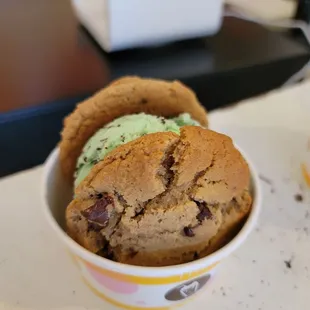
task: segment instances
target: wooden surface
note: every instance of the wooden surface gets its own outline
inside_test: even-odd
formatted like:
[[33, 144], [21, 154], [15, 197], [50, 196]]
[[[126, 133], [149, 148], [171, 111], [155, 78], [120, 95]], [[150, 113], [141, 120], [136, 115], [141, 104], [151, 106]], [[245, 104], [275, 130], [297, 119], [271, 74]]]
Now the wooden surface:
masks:
[[100, 57], [87, 39], [78, 30], [78, 26], [69, 0], [0, 0], [0, 113], [64, 98], [75, 96], [95, 91], [106, 83], [109, 73], [101, 54]]

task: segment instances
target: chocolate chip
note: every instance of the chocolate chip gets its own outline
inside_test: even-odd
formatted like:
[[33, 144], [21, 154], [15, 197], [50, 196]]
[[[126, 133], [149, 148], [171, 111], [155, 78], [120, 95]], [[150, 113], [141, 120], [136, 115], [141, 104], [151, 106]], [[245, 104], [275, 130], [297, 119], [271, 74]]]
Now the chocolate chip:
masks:
[[82, 159], [86, 162], [87, 162], [87, 158], [86, 156]]
[[303, 196], [300, 194], [296, 194], [294, 197], [297, 202], [302, 202], [303, 200]]
[[123, 135], [121, 135], [121, 141], [124, 142], [125, 140], [125, 136]]
[[114, 260], [114, 253], [112, 249], [108, 243], [106, 243], [104, 247], [97, 252], [95, 253], [98, 255], [106, 258], [112, 260]]
[[76, 173], [82, 168], [84, 164], [79, 164], [75, 169], [75, 173]]
[[202, 222], [203, 220], [208, 219], [212, 219], [213, 217], [213, 216], [209, 209], [206, 209], [202, 211], [197, 215], [197, 219]]
[[114, 260], [114, 253], [111, 247], [109, 246], [106, 253], [106, 258], [112, 260]]
[[114, 193], [118, 200], [122, 205], [126, 205], [127, 203], [123, 196], [117, 192], [115, 191]]
[[85, 210], [81, 211], [82, 216], [84, 216], [87, 220], [89, 222], [93, 224], [96, 224], [91, 226], [93, 229], [95, 226], [97, 231], [99, 228], [98, 226], [104, 227], [108, 224], [109, 218], [109, 213], [107, 209], [107, 206], [113, 203], [113, 202], [112, 198], [108, 196], [104, 196], [104, 197], [98, 200], [94, 205], [90, 207]]
[[264, 182], [267, 184], [272, 186], [273, 184], [272, 180], [267, 177], [263, 175], [259, 175], [259, 178]]
[[98, 151], [102, 150], [102, 148], [98, 147], [97, 149]]
[[185, 226], [183, 230], [185, 235], [185, 236], [190, 237], [194, 237], [195, 235], [194, 231], [189, 227], [187, 225], [186, 228]]
[[211, 220], [215, 218], [214, 217], [212, 213], [205, 202], [199, 202], [195, 201], [199, 209], [200, 213], [196, 216], [197, 220], [201, 222], [206, 219], [207, 219]]
[[99, 199], [101, 199], [103, 196], [103, 194], [99, 193], [97, 195], [96, 193], [96, 198]]
[[292, 267], [292, 260], [291, 259], [283, 262], [285, 263], [285, 264], [288, 269], [291, 269]]
[[161, 122], [162, 124], [166, 124], [166, 120], [163, 118], [161, 118]]

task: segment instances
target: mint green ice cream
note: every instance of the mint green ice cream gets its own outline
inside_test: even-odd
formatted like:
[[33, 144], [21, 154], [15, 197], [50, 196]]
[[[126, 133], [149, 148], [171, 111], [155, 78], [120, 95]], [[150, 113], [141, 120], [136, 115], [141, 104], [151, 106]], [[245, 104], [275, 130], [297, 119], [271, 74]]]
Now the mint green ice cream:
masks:
[[97, 131], [88, 141], [84, 147], [82, 152], [77, 162], [77, 166], [75, 176], [75, 188], [87, 176], [94, 165], [104, 158], [107, 154], [120, 145], [127, 143], [144, 135], [152, 133], [170, 131], [179, 134], [180, 132], [180, 127], [190, 125], [201, 126], [198, 122], [192, 119], [189, 114], [185, 113], [171, 119], [166, 119], [162, 117], [141, 113], [124, 116], [116, 119]]

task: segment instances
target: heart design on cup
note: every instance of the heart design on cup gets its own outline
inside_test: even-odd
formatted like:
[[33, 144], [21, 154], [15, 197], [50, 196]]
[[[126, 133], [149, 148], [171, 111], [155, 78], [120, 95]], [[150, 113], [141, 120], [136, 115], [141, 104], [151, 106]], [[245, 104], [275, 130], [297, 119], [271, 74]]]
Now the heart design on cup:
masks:
[[185, 299], [191, 296], [197, 292], [199, 290], [208, 282], [211, 277], [209, 273], [198, 278], [192, 279], [188, 281], [169, 290], [165, 295], [165, 299], [171, 301], [177, 301]]
[[184, 285], [180, 290], [180, 294], [185, 298], [190, 296], [196, 292], [198, 291], [199, 287], [199, 283], [196, 281], [192, 282], [192, 283], [188, 285]]

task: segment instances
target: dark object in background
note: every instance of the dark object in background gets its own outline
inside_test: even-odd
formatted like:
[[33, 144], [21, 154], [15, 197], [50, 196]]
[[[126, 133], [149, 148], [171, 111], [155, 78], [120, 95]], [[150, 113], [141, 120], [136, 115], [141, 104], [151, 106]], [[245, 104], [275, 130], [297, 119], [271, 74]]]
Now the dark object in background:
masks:
[[76, 103], [85, 99], [85, 96], [80, 96], [71, 99], [61, 100], [37, 107], [29, 108], [0, 114], [0, 177], [35, 166], [42, 163], [46, 158], [52, 149], [57, 146], [60, 137], [59, 136], [62, 126], [63, 118], [71, 112]]
[[310, 1], [308, 0], [298, 0], [298, 4], [296, 12], [295, 19], [304, 21], [309, 24], [310, 24]]
[[[294, 18], [296, 20], [305, 22], [308, 24], [310, 24], [310, 1], [308, 0], [296, 0], [298, 3], [296, 10], [296, 12]], [[309, 43], [305, 37], [305, 35], [301, 30], [301, 29], [296, 28], [291, 30], [291, 32], [299, 42], [309, 45]]]
[[[310, 53], [306, 47], [278, 32], [267, 29], [254, 23], [233, 18], [225, 18], [221, 31], [214, 38], [205, 38], [175, 43], [160, 47], [144, 49], [137, 49], [108, 54], [99, 49], [99, 61], [106, 70], [107, 81], [102, 81], [103, 86], [110, 80], [117, 78], [123, 75], [137, 75], [167, 79], [179, 79], [194, 89], [200, 101], [210, 110], [233, 103], [240, 100], [254, 96], [278, 87], [308, 62], [310, 58]], [[21, 110], [0, 114], [0, 176], [2, 176], [37, 165], [42, 163], [59, 140], [59, 133], [62, 127], [62, 119], [74, 108], [75, 104], [83, 98], [85, 94], [77, 93], [74, 98], [44, 104]], [[82, 31], [83, 44], [82, 48], [91, 44], [87, 35]]]
[[192, 88], [197, 94], [199, 99], [206, 108], [210, 110], [236, 102], [265, 92], [280, 86], [291, 76], [304, 66], [310, 58], [309, 50], [302, 45], [290, 39], [282, 33], [268, 29], [255, 23], [227, 16], [223, 21], [222, 28], [216, 36], [192, 40], [183, 41], [155, 48], [135, 49], [106, 54], [83, 27], [83, 30], [93, 42], [98, 51], [107, 62], [110, 70], [112, 80], [125, 75], [136, 75], [166, 79], [170, 80], [179, 79]]

